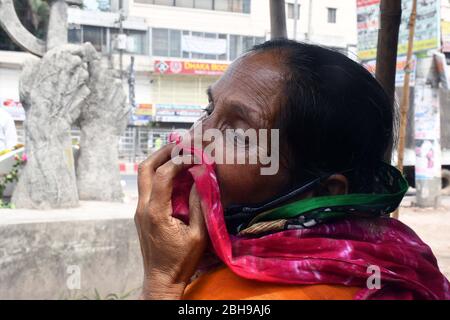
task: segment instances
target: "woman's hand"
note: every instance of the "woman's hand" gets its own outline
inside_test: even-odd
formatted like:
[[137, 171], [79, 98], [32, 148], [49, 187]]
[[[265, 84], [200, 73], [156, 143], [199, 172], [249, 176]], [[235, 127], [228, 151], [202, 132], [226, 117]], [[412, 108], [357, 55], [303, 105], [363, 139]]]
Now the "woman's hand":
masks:
[[[188, 226], [180, 220], [172, 217], [173, 212], [171, 200], [173, 187], [173, 181], [177, 174], [191, 166], [184, 161], [178, 164], [171, 160], [171, 152], [174, 147], [173, 144], [163, 147], [139, 166], [138, 182], [139, 198], [135, 221], [140, 241], [144, 264], [144, 279], [143, 290], [141, 298], [146, 299], [178, 299], [182, 297], [185, 288], [189, 280], [195, 271], [206, 247], [207, 239], [207, 233], [198, 195], [194, 186], [191, 191], [189, 201], [190, 213]], [[187, 160], [192, 156], [188, 156], [185, 160]]]

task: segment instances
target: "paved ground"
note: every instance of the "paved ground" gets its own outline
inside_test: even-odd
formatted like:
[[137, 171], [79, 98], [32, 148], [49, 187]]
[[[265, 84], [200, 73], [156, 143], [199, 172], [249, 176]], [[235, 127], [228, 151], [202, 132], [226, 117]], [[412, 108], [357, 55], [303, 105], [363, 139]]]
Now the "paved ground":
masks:
[[445, 197], [442, 202], [442, 207], [438, 209], [422, 209], [411, 206], [412, 197], [407, 197], [403, 203], [400, 213], [400, 220], [412, 228], [432, 249], [437, 259], [442, 272], [450, 279], [450, 197]]

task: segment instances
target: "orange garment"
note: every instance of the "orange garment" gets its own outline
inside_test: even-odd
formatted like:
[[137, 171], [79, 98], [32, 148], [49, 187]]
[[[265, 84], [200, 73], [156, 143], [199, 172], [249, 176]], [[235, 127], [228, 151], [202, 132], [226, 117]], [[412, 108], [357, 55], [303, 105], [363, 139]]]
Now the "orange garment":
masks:
[[183, 299], [190, 300], [289, 300], [351, 300], [360, 288], [337, 285], [290, 285], [266, 283], [242, 278], [236, 275], [228, 267], [222, 267], [203, 275], [197, 279], [186, 288]]

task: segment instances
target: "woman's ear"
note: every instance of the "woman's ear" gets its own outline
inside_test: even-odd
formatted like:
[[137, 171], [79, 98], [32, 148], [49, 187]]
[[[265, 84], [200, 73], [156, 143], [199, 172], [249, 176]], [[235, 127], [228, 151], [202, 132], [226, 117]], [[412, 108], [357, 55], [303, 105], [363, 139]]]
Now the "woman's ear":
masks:
[[349, 187], [349, 183], [347, 178], [344, 175], [340, 174], [335, 174], [331, 176], [326, 180], [326, 181], [322, 183], [321, 193], [324, 193], [324, 195], [339, 195], [348, 194]]

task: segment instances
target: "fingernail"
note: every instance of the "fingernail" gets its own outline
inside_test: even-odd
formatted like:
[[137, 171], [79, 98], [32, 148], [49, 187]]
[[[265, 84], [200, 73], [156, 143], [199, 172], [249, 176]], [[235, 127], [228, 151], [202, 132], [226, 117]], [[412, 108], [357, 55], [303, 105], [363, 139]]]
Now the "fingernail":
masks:
[[181, 136], [180, 134], [176, 132], [173, 132], [169, 134], [169, 141], [170, 143], [174, 143], [179, 144], [181, 141]]

